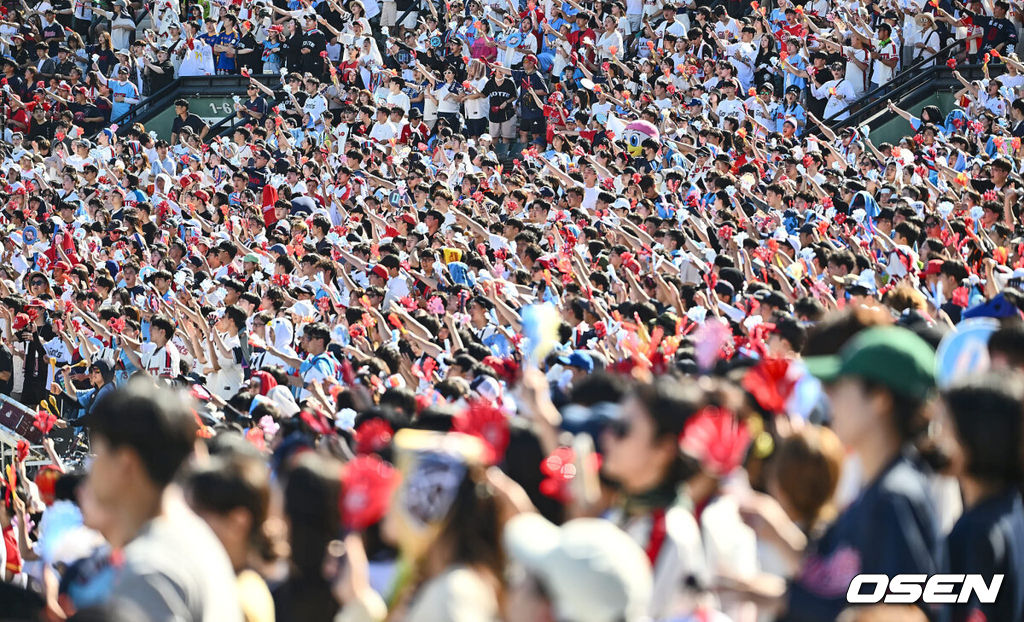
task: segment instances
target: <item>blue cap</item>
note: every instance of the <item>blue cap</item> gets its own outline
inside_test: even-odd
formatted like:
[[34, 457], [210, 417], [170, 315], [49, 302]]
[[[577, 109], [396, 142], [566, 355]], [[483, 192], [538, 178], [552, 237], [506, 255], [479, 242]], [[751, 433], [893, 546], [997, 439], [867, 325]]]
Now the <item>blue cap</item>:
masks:
[[592, 372], [594, 366], [592, 357], [588, 354], [582, 351], [574, 351], [568, 356], [562, 356], [557, 359], [559, 363], [565, 366], [575, 367], [583, 370], [588, 373]]
[[687, 105], [690, 106], [702, 106], [703, 104], [702, 100], [698, 98], [691, 98], [688, 103]]
[[1019, 309], [1005, 297], [1004, 293], [999, 293], [989, 301], [976, 305], [965, 310], [962, 314], [962, 319], [985, 317], [1000, 319], [1002, 318], [1015, 317], [1019, 315]]
[[274, 244], [268, 249], [270, 252], [274, 252], [283, 255], [287, 255], [287, 250], [285, 246], [281, 244]]

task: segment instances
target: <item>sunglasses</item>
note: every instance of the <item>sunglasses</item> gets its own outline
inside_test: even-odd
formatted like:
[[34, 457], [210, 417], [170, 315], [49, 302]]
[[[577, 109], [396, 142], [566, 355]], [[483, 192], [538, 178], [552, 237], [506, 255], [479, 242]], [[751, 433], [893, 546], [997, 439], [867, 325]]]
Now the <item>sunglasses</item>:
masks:
[[31, 283], [32, 286], [44, 286], [46, 285], [46, 281], [42, 280], [33, 280]]

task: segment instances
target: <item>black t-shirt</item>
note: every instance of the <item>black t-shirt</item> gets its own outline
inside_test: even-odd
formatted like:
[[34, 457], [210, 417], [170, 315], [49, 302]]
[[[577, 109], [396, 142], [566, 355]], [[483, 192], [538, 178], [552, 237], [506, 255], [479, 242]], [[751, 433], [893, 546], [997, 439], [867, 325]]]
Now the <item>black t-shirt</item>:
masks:
[[262, 73], [262, 48], [251, 31], [240, 38], [239, 49], [248, 49], [253, 51], [243, 54], [236, 54], [236, 66], [239, 70], [242, 68], [248, 68], [252, 74]]
[[248, 177], [247, 187], [257, 192], [261, 192], [266, 183], [268, 176], [267, 169], [261, 169], [254, 166], [244, 168], [245, 173]]
[[[500, 85], [492, 78], [488, 80], [482, 92], [488, 98], [489, 108], [489, 121], [496, 123], [501, 123], [510, 120], [515, 114], [514, 102], [518, 94], [514, 82], [506, 77]], [[504, 108], [500, 107], [505, 104]]]
[[847, 606], [847, 591], [852, 580], [858, 574], [887, 574], [912, 573], [930, 575], [937, 572], [942, 555], [942, 541], [931, 500], [927, 478], [908, 457], [900, 456], [888, 466], [808, 549], [801, 569], [790, 583], [787, 613], [781, 619], [787, 622], [834, 622]]
[[72, 27], [73, 14], [60, 12], [73, 8], [69, 0], [52, 0], [50, 3], [56, 13], [56, 21], [67, 29]]
[[163, 71], [163, 73], [159, 73], [155, 71], [151, 71], [147, 72], [147, 78], [149, 89], [147, 94], [151, 94], [155, 93], [171, 83], [174, 79], [174, 67], [169, 60], [162, 63], [153, 63]]
[[1005, 18], [998, 18], [987, 16], [978, 15], [973, 17], [973, 22], [975, 25], [983, 28], [984, 32], [979, 52], [981, 54], [990, 50], [1003, 43], [1011, 44], [1015, 44], [1017, 40], [1017, 33], [1016, 28], [1012, 22]]
[[951, 605], [951, 622], [966, 622], [970, 620], [1024, 620], [1024, 509], [1019, 490], [1009, 489], [966, 510], [954, 526], [946, 540], [949, 566], [942, 572], [961, 574], [979, 573], [988, 582], [996, 573], [1004, 576], [995, 604], [981, 604], [974, 594], [969, 602]]
[[0, 379], [0, 394], [10, 396], [13, 389], [13, 358], [12, 353], [6, 345], [0, 343], [0, 374], [5, 372], [10, 374], [7, 381]]
[[180, 116], [175, 115], [172, 125], [172, 134], [180, 134], [183, 127], [189, 127], [198, 134], [206, 125], [203, 120], [193, 113], [188, 113], [186, 119], [182, 120]]
[[90, 102], [83, 104], [73, 103], [69, 104], [69, 109], [74, 116], [76, 124], [82, 126], [86, 133], [94, 133], [99, 130], [102, 125], [102, 121], [85, 122], [84, 119], [91, 118], [104, 117], [104, 113], [98, 108]]
[[282, 44], [281, 54], [289, 71], [296, 71], [299, 64], [299, 59], [301, 47], [302, 33], [297, 31], [295, 34], [285, 40]]
[[159, 233], [159, 229], [154, 222], [150, 221], [141, 225], [143, 235], [146, 240], [147, 245], [152, 245], [156, 239], [156, 235]]
[[[66, 37], [66, 33], [64, 28], [59, 22], [55, 22], [42, 29], [42, 39], [49, 44], [49, 55], [55, 58], [60, 44]], [[57, 38], [51, 42], [51, 38]]]

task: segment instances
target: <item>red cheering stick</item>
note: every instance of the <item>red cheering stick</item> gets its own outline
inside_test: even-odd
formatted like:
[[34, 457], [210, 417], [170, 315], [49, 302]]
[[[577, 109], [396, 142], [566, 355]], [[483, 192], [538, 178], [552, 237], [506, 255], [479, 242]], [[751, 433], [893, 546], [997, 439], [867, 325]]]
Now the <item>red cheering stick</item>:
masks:
[[244, 77], [250, 77], [251, 73], [249, 69], [246, 67], [244, 67], [240, 69], [240, 74]]

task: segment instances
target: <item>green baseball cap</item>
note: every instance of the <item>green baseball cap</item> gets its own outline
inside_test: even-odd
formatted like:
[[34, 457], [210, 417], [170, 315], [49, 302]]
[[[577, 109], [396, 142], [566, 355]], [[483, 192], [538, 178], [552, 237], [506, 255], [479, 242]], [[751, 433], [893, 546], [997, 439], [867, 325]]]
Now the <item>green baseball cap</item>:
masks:
[[895, 393], [921, 400], [926, 398], [935, 385], [935, 353], [929, 344], [916, 334], [902, 327], [888, 326], [865, 329], [848, 342], [837, 355], [812, 357], [804, 360], [809, 372], [824, 382], [831, 382], [843, 377], [852, 376], [882, 384]]

